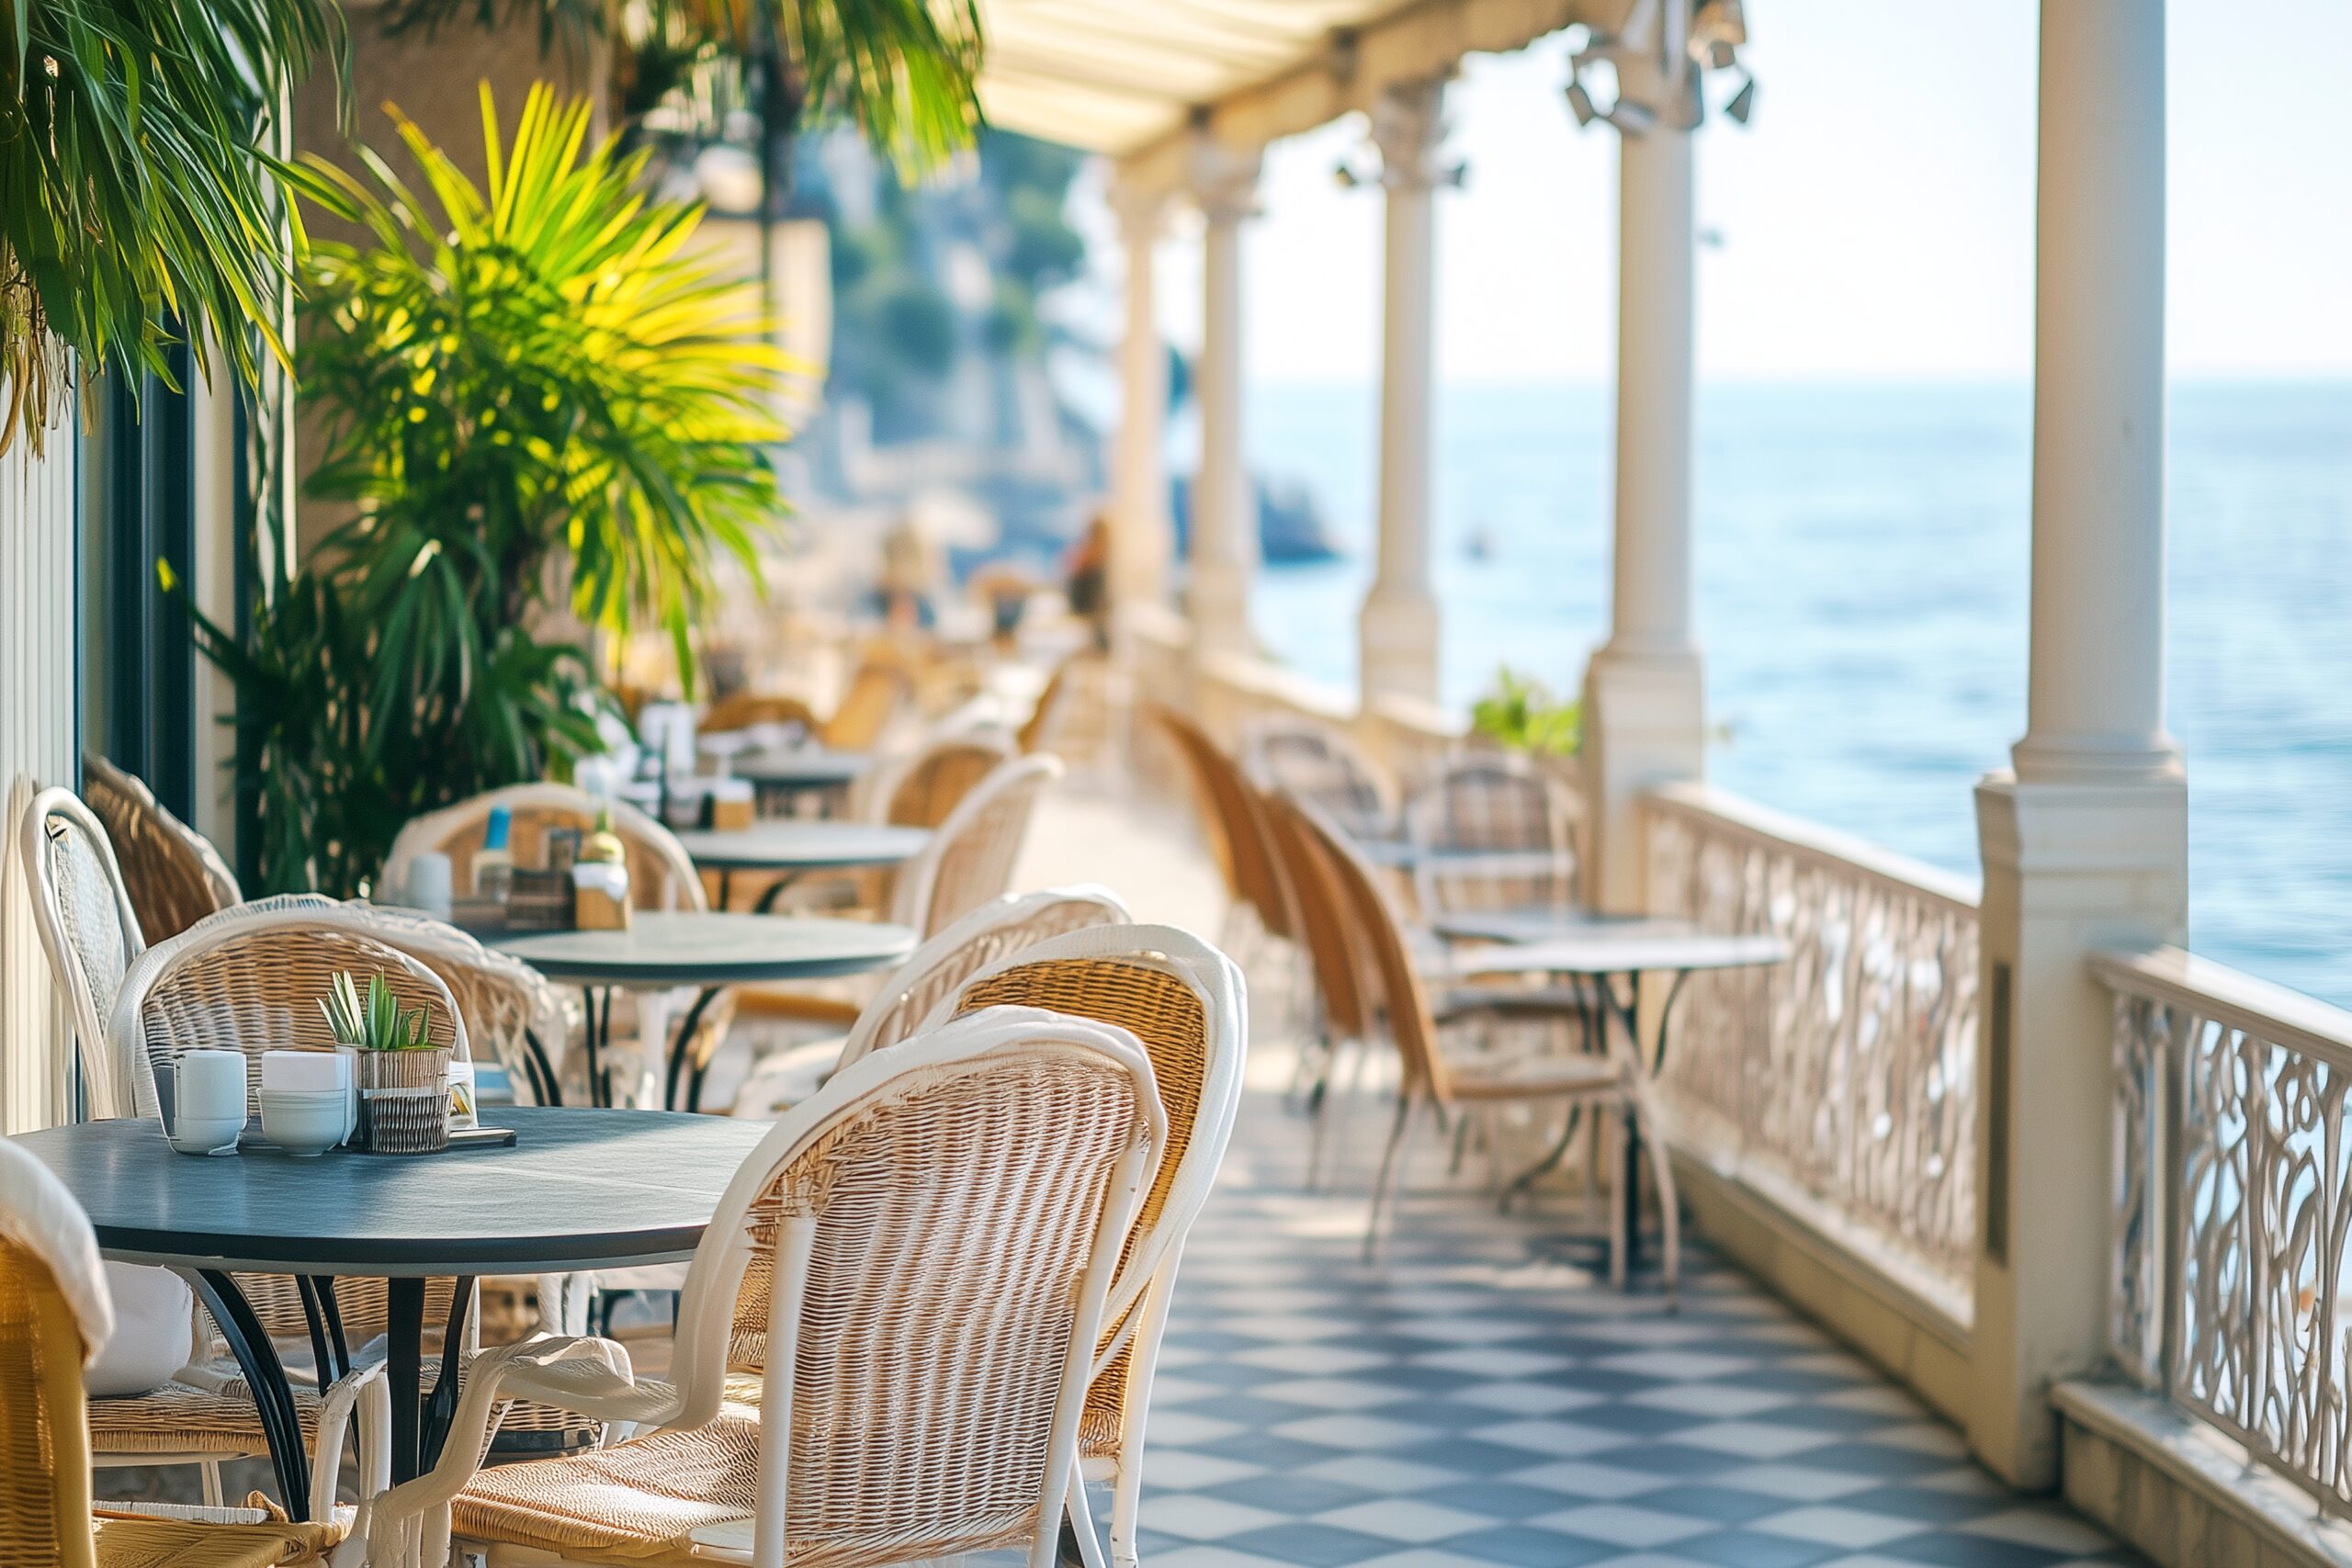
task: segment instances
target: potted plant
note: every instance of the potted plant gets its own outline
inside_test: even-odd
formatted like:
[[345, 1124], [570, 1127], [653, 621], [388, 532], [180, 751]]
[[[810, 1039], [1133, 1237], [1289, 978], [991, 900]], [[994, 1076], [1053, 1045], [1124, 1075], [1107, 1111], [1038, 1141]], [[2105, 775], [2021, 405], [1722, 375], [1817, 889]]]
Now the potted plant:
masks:
[[1472, 705], [1471, 728], [1473, 735], [1506, 750], [1520, 753], [1581, 801], [1584, 782], [1577, 757], [1581, 744], [1581, 703], [1576, 700], [1558, 701], [1541, 681], [1519, 675], [1508, 666], [1498, 667], [1494, 685]]
[[447, 1146], [450, 1045], [432, 1040], [426, 1009], [403, 1007], [380, 971], [370, 976], [364, 997], [349, 971], [336, 973], [328, 995], [319, 1002], [337, 1043], [356, 1052], [356, 1076], [360, 1102], [360, 1132], [365, 1148], [379, 1153], [427, 1153]]

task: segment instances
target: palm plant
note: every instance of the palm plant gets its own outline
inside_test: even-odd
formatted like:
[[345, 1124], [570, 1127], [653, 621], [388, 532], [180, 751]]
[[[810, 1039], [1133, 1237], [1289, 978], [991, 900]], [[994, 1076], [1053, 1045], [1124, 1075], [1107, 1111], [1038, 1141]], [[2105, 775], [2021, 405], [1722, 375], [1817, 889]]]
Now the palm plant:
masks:
[[295, 580], [256, 610], [248, 643], [196, 616], [200, 648], [239, 684], [239, 758], [261, 800], [262, 880], [269, 888], [355, 892], [409, 818], [490, 787], [543, 777], [594, 747], [601, 694], [583, 649], [533, 635], [558, 605], [618, 638], [647, 615], [669, 631], [691, 682], [689, 637], [722, 559], [752, 564], [781, 508], [767, 450], [786, 436], [765, 404], [783, 361], [752, 293], [694, 246], [698, 208], [648, 199], [637, 184], [645, 155], [587, 146], [588, 105], [531, 92], [510, 145], [500, 139], [494, 103], [483, 90], [488, 181], [479, 187], [406, 119], [394, 117], [424, 185], [413, 191], [371, 153], [361, 178], [312, 163], [323, 200], [370, 236], [367, 245], [319, 243], [308, 265], [299, 364], [306, 407], [325, 431], [311, 492], [356, 503], [357, 517], [320, 542]]
[[[265, 356], [287, 354], [271, 317], [290, 265], [283, 187], [297, 175], [260, 149], [257, 127], [321, 55], [340, 51], [341, 17], [332, 0], [8, 0], [0, 61], [0, 373], [9, 381], [0, 449], [22, 428], [34, 445], [71, 401], [69, 355], [90, 370], [169, 375], [165, 351], [188, 318], [208, 318], [233, 369], [253, 381]], [[209, 375], [204, 334], [193, 335], [193, 350]]]

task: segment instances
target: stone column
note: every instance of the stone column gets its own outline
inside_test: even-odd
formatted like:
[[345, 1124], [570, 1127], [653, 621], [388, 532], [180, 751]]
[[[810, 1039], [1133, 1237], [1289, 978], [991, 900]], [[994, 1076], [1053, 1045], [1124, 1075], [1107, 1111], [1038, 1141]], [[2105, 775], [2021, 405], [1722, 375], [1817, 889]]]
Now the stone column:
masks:
[[[1588, 897], [1605, 910], [1639, 912], [1645, 897], [1635, 806], [1644, 789], [1703, 775], [1705, 721], [1700, 651], [1692, 637], [1690, 557], [1692, 438], [1694, 228], [1691, 138], [1663, 111], [1645, 131], [1621, 131], [1619, 320], [1615, 451], [1613, 599], [1611, 637], [1591, 657], [1586, 671], [1584, 761], [1589, 823]], [[1625, 97], [1657, 107], [1683, 90], [1688, 68], [1679, 56], [1670, 73], [1648, 55], [1629, 55], [1618, 62]]]
[[1118, 216], [1125, 258], [1125, 327], [1119, 357], [1122, 394], [1121, 420], [1114, 457], [1110, 585], [1114, 612], [1134, 604], [1165, 602], [1171, 536], [1164, 446], [1169, 359], [1155, 313], [1154, 249], [1163, 229], [1166, 194], [1123, 185], [1114, 188], [1112, 201]]
[[1393, 693], [1433, 701], [1438, 696], [1439, 610], [1430, 586], [1430, 542], [1432, 359], [1432, 192], [1446, 176], [1435, 160], [1442, 135], [1442, 79], [1389, 89], [1373, 111], [1371, 133], [1381, 157], [1385, 206], [1384, 322], [1376, 575], [1360, 614], [1360, 684], [1363, 699]]
[[1204, 139], [1195, 148], [1192, 187], [1206, 224], [1204, 241], [1204, 313], [1202, 345], [1193, 381], [1202, 423], [1199, 464], [1191, 499], [1189, 608], [1194, 629], [1196, 653], [1249, 652], [1253, 649], [1249, 622], [1250, 582], [1259, 558], [1257, 508], [1243, 449], [1239, 227], [1256, 209], [1257, 152], [1238, 153]]
[[1990, 774], [1976, 791], [1984, 886], [1979, 1094], [1981, 1247], [1976, 1280], [1971, 1443], [2012, 1483], [2047, 1487], [2058, 1479], [2057, 1427], [2045, 1396], [2052, 1381], [2095, 1371], [2103, 1357], [2109, 1247], [2109, 1002], [2084, 968], [2085, 954], [2102, 947], [2181, 941], [2187, 929], [2186, 792], [2179, 751], [2163, 728], [2164, 521], [2165, 16], [2161, 0], [2044, 0], [2041, 15], [2029, 721], [2009, 771]]

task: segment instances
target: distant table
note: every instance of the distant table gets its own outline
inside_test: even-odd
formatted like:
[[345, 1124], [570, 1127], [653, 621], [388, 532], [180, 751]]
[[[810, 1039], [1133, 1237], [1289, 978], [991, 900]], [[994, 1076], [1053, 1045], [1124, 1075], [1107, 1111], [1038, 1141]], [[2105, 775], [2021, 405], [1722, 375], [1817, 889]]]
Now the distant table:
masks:
[[[49, 1167], [88, 1213], [102, 1255], [121, 1261], [170, 1267], [188, 1279], [236, 1359], [261, 1415], [284, 1505], [300, 1520], [309, 1507], [309, 1466], [293, 1393], [274, 1344], [231, 1271], [294, 1275], [301, 1292], [321, 1388], [353, 1367], [332, 1284], [334, 1276], [385, 1279], [389, 1283], [386, 1372], [392, 1393], [392, 1480], [413, 1479], [435, 1461], [455, 1410], [473, 1280], [481, 1273], [556, 1272], [655, 1265], [690, 1258], [730, 1179], [767, 1130], [766, 1122], [660, 1112], [501, 1106], [494, 1122], [515, 1130], [516, 1145], [398, 1157], [336, 1149], [309, 1160], [261, 1149], [232, 1157], [196, 1158], [173, 1153], [155, 1121], [120, 1118], [30, 1132], [13, 1140]], [[438, 1379], [428, 1400], [422, 1395], [422, 1337], [426, 1278], [458, 1278]]]
[[1523, 943], [1558, 937], [1600, 934], [1618, 941], [1637, 936], [1683, 935], [1697, 930], [1690, 921], [1664, 917], [1629, 916], [1556, 907], [1519, 907], [1489, 909], [1440, 911], [1430, 923], [1436, 933], [1450, 940], [1516, 943]]
[[932, 837], [927, 829], [824, 819], [809, 820], [778, 818], [759, 821], [742, 829], [682, 829], [674, 835], [698, 868], [718, 873], [720, 909], [729, 907], [733, 872], [775, 874], [778, 879], [761, 897], [756, 912], [767, 912], [793, 878], [808, 872], [895, 865], [917, 854]]
[[[1768, 966], [1786, 961], [1792, 949], [1779, 937], [1705, 932], [1685, 923], [1646, 919], [1618, 919], [1577, 911], [1521, 911], [1442, 917], [1436, 925], [1442, 932], [1489, 936], [1497, 930], [1523, 930], [1533, 939], [1457, 950], [1457, 973], [1464, 977], [1539, 975], [1592, 981], [1604, 1031], [1613, 1014], [1638, 1056], [1646, 1056], [1651, 1073], [1664, 1066], [1675, 1002], [1690, 975], [1702, 971]], [[1638, 1261], [1639, 1124], [1628, 1117], [1619, 1203], [1629, 1273]], [[1659, 1013], [1656, 1045], [1645, 1052], [1639, 1026], [1643, 976], [1657, 972], [1674, 976]], [[1521, 1192], [1566, 1157], [1574, 1126], [1573, 1121], [1551, 1151], [1513, 1182], [1508, 1192]]]
[[[693, 1034], [710, 1003], [724, 987], [738, 984], [807, 980], [865, 973], [897, 963], [913, 950], [918, 939], [912, 929], [890, 924], [717, 911], [639, 911], [628, 930], [490, 933], [485, 941], [527, 964], [551, 980], [579, 986], [588, 993], [583, 1038], [591, 1092], [599, 1105], [609, 1105], [612, 1093], [599, 1062], [608, 1037], [612, 992], [700, 987], [669, 1057], [662, 1103], [675, 1106]], [[684, 1108], [698, 1107], [707, 1057], [695, 1063]], [[646, 1063], [648, 1099], [652, 1060]]]
[[730, 775], [751, 782], [763, 804], [779, 797], [827, 794], [843, 789], [869, 770], [875, 761], [868, 753], [831, 750], [820, 745], [772, 749], [736, 755], [727, 764]]

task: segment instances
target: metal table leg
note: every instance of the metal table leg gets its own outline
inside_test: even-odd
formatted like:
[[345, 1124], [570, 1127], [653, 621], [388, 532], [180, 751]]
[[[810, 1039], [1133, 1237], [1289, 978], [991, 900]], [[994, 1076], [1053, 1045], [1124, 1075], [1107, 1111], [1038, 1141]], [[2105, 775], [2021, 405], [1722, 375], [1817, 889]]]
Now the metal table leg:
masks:
[[[662, 1103], [665, 1109], [679, 1110], [679, 1085], [696, 1032], [708, 1007], [724, 987], [710, 987], [701, 989], [682, 1022], [669, 1057]], [[706, 1060], [696, 1064], [692, 1077], [690, 1098], [684, 1109], [698, 1110], [701, 1089], [707, 1064]]]
[[476, 1294], [476, 1280], [471, 1277], [458, 1277], [445, 1336], [441, 1364], [435, 1387], [420, 1414], [418, 1448], [420, 1466], [428, 1468], [437, 1462], [458, 1404], [466, 1323]]
[[232, 1277], [223, 1270], [182, 1271], [212, 1319], [237, 1362], [255, 1403], [288, 1517], [297, 1521], [307, 1520], [310, 1502], [310, 1464], [293, 1394], [271, 1339]]
[[425, 1281], [423, 1278], [396, 1278], [388, 1280], [388, 1305], [386, 1371], [390, 1393], [391, 1435], [390, 1474], [395, 1484], [413, 1479], [421, 1472], [419, 1432], [422, 1334]]

